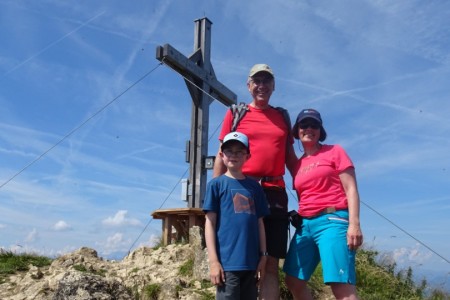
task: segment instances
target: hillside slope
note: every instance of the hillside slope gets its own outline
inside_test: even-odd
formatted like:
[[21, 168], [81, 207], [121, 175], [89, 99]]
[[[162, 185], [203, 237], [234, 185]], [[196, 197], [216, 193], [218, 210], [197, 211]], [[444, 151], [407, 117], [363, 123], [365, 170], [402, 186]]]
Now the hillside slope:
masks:
[[[187, 299], [191, 300], [214, 299], [215, 289], [209, 284], [206, 250], [202, 247], [201, 233], [191, 234], [191, 244], [173, 244], [165, 247], [153, 248], [144, 247], [136, 250], [120, 261], [109, 261], [99, 258], [95, 249], [83, 248], [53, 260], [50, 265], [41, 267], [29, 266], [26, 271], [20, 271], [8, 276], [0, 273], [0, 300], [23, 300], [27, 299], [44, 300], [54, 300], [122, 299]], [[422, 294], [426, 285], [417, 288], [412, 281], [412, 270], [395, 274], [392, 266], [378, 266], [375, 260], [376, 252], [363, 250], [358, 252], [357, 261], [358, 292], [361, 299], [450, 299], [449, 295], [435, 290], [426, 297]], [[322, 284], [320, 265], [310, 283], [315, 299], [334, 299], [328, 287]], [[282, 299], [293, 299], [282, 284]]]

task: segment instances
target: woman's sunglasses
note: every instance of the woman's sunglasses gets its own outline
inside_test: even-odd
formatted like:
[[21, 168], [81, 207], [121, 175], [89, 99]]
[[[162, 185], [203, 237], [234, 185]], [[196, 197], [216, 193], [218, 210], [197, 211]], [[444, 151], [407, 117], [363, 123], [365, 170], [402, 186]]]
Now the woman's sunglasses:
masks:
[[305, 129], [310, 128], [314, 130], [320, 129], [320, 124], [316, 122], [308, 122], [304, 123], [299, 123], [298, 128], [299, 126], [299, 128], [304, 130]]

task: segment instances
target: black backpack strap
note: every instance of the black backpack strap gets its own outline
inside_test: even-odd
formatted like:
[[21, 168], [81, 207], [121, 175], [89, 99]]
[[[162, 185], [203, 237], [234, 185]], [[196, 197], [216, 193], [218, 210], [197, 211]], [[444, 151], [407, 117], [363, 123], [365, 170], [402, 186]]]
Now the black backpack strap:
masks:
[[273, 107], [281, 113], [283, 117], [288, 128], [288, 131], [290, 131], [292, 127], [291, 124], [291, 122], [289, 114], [287, 110], [281, 107]]
[[232, 113], [233, 120], [231, 130], [232, 132], [235, 131], [240, 121], [248, 110], [248, 106], [243, 102], [242, 102], [238, 104], [232, 104], [230, 108]]
[[289, 114], [287, 110], [281, 107], [272, 107], [275, 109], [279, 111], [282, 115], [287, 127], [288, 133], [288, 139], [287, 137], [286, 144], [286, 152], [288, 149], [290, 139], [289, 136], [293, 135], [292, 134], [291, 129], [292, 129], [291, 122]]

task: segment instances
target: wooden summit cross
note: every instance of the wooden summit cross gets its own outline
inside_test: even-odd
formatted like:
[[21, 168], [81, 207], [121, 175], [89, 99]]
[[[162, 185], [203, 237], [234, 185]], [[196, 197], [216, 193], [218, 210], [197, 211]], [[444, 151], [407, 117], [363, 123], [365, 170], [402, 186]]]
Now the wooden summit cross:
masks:
[[174, 226], [177, 230], [178, 238], [188, 233], [189, 228], [195, 225], [203, 224], [204, 219], [202, 210], [203, 200], [206, 190], [206, 163], [212, 168], [213, 161], [206, 162], [208, 147], [209, 107], [213, 100], [209, 95], [213, 96], [227, 106], [235, 104], [237, 97], [234, 93], [217, 80], [210, 60], [211, 40], [211, 28], [212, 22], [206, 18], [195, 20], [194, 51], [188, 58], [168, 44], [156, 47], [156, 58], [183, 76], [192, 99], [191, 128], [191, 137], [186, 150], [186, 156], [190, 166], [190, 170], [187, 189], [188, 208], [180, 209], [170, 209], [158, 210], [152, 213], [153, 218], [163, 219], [163, 244], [169, 244], [171, 240], [171, 227]]

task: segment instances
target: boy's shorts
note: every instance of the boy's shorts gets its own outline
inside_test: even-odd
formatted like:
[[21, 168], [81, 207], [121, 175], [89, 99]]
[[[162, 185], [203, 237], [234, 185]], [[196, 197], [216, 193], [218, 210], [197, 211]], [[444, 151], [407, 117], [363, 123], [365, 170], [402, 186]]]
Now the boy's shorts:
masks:
[[256, 272], [254, 271], [225, 271], [225, 282], [222, 286], [217, 286], [216, 291], [216, 300], [229, 299], [242, 299], [257, 300], [257, 281], [255, 276]]
[[283, 270], [288, 275], [304, 280], [309, 280], [319, 262], [322, 261], [323, 276], [325, 284], [334, 283], [347, 283], [355, 285], [356, 281], [355, 268], [355, 257], [356, 251], [350, 250], [347, 245], [348, 214], [348, 210], [340, 210], [333, 213], [323, 215], [310, 219], [304, 218], [301, 229], [297, 230], [291, 242], [284, 265]]
[[264, 221], [266, 237], [266, 245], [269, 255], [276, 258], [285, 258], [287, 249], [288, 238], [289, 218], [288, 220], [287, 205], [288, 199], [286, 191], [284, 188], [263, 188], [270, 207], [271, 214], [265, 217]]

